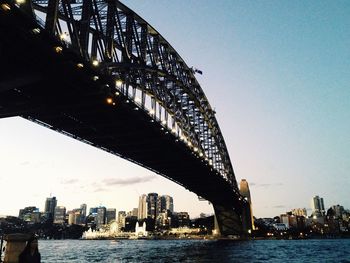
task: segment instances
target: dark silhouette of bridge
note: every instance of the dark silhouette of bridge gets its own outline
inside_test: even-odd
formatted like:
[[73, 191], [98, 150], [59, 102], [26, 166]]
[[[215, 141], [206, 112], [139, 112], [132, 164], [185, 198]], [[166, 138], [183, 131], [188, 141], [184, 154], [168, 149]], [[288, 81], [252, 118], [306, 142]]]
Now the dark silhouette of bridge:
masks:
[[222, 235], [235, 235], [244, 236], [251, 227], [247, 210], [248, 203], [239, 193], [233, 169], [225, 143], [211, 106], [194, 75], [194, 70], [188, 67], [172, 46], [152, 27], [144, 20], [117, 0], [41, 0], [23, 1], [0, 1], [0, 118], [19, 116], [136, 163], [183, 186], [209, 201], [213, 204], [219, 228]]

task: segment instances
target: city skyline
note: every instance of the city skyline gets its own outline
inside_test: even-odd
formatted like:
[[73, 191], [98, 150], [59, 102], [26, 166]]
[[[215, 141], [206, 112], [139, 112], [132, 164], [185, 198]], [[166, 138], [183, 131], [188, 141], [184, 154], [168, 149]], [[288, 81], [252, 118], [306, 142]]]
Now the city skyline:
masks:
[[[196, 1], [172, 2], [156, 1], [142, 2], [129, 0], [122, 1], [157, 29], [173, 46], [189, 66], [198, 67], [204, 75], [196, 75], [215, 112], [229, 151], [238, 182], [244, 177], [249, 183], [254, 214], [258, 217], [271, 216], [298, 207], [310, 208], [309, 201], [312, 196], [318, 195], [324, 198], [326, 207], [338, 204], [349, 207], [348, 191], [350, 187], [349, 170], [350, 143], [348, 135], [350, 131], [350, 104], [349, 73], [350, 6], [346, 1], [328, 2], [291, 2], [247, 3], [243, 1], [205, 1], [200, 4]], [[102, 203], [108, 207], [124, 207], [127, 211], [137, 206], [138, 195], [143, 192], [162, 192], [173, 196], [177, 211], [188, 211], [192, 217], [202, 212], [212, 213], [212, 207], [205, 202], [199, 202], [196, 195], [162, 177], [117, 157], [19, 118], [0, 119], [0, 184], [2, 188], [1, 214], [17, 215], [19, 207], [39, 204], [38, 200], [44, 200], [51, 192], [70, 207], [78, 207], [81, 198], [91, 205]], [[182, 19], [176, 19], [181, 12]]]

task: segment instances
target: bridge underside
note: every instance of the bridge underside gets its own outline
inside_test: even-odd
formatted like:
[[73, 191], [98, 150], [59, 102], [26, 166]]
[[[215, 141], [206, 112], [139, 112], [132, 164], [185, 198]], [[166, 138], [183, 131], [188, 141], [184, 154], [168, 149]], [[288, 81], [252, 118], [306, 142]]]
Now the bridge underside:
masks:
[[145, 112], [121, 94], [113, 103], [106, 103], [111, 90], [105, 83], [111, 83], [110, 79], [102, 77], [97, 81], [93, 80], [94, 69], [87, 67], [81, 68], [77, 66], [81, 61], [80, 56], [74, 52], [62, 54], [57, 54], [54, 49], [58, 42], [48, 34], [43, 34], [39, 37], [31, 33], [35, 24], [26, 17], [18, 15], [16, 19], [0, 15], [0, 57], [1, 61], [0, 84], [0, 118], [19, 116], [43, 125], [53, 130], [57, 131], [131, 161], [149, 169], [179, 184], [201, 196], [213, 203], [220, 229], [222, 235], [243, 235], [241, 204], [238, 199], [240, 195], [232, 189], [225, 179], [218, 175], [216, 171], [190, 151], [183, 142], [179, 141], [168, 131], [164, 130], [161, 124], [153, 119]]

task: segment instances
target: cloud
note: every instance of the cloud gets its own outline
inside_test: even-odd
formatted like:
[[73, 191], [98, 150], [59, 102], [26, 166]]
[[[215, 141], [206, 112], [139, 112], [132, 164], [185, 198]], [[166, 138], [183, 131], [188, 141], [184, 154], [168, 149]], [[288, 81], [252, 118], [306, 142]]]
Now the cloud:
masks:
[[96, 188], [93, 192], [102, 192], [109, 191], [107, 189], [99, 187], [100, 188]]
[[141, 183], [149, 182], [155, 179], [155, 177], [153, 176], [148, 176], [144, 177], [131, 177], [126, 179], [112, 178], [107, 178], [103, 180], [103, 182], [106, 186], [117, 185], [124, 186], [136, 184]]
[[73, 184], [78, 182], [80, 180], [76, 179], [62, 179], [61, 182], [61, 184]]
[[30, 164], [30, 162], [28, 161], [23, 161], [25, 162], [21, 162], [20, 165], [25, 166]]

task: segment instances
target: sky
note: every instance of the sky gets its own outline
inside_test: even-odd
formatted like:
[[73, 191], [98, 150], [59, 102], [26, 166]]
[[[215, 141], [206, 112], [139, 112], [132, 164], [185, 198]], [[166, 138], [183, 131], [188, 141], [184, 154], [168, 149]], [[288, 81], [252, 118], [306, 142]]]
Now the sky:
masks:
[[[254, 215], [258, 217], [272, 217], [298, 207], [310, 209], [310, 199], [316, 195], [323, 196], [326, 208], [338, 204], [350, 209], [350, 7], [350, 1], [228, 1], [191, 0], [187, 1], [153, 0], [124, 0], [123, 2], [151, 24], [174, 47], [189, 66], [193, 66], [203, 71], [203, 75], [195, 75], [216, 113], [234, 168], [237, 181], [246, 178], [250, 186]], [[90, 207], [101, 205], [127, 211], [138, 206], [138, 196], [145, 193], [154, 192], [173, 196], [175, 211], [188, 211], [193, 218], [203, 212], [209, 214], [213, 212], [212, 208], [206, 201], [199, 201], [196, 195], [158, 175], [112, 155], [17, 117], [0, 120], [0, 215], [17, 215], [20, 208], [34, 205], [43, 210], [46, 197], [52, 195], [57, 197], [59, 205], [65, 205], [69, 211], [85, 203]]]

